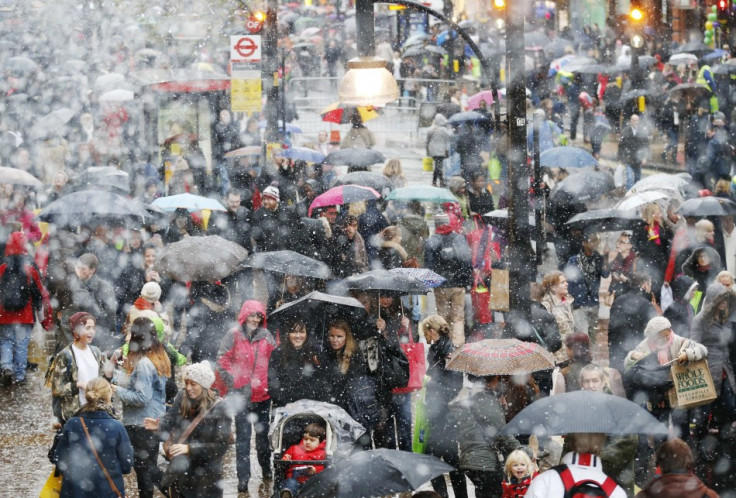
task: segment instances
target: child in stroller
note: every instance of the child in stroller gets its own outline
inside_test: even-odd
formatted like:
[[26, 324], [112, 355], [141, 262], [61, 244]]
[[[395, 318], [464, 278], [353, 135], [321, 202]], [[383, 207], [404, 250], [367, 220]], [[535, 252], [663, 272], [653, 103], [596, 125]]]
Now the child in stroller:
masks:
[[[326, 453], [325, 449], [326, 441], [326, 428], [318, 423], [310, 423], [305, 427], [301, 442], [292, 446], [283, 454], [282, 460], [299, 462], [310, 461], [322, 461], [326, 460]], [[290, 498], [297, 495], [298, 491], [306, 480], [313, 475], [324, 470], [324, 465], [306, 465], [302, 463], [297, 463], [289, 467], [286, 472], [286, 479], [282, 485], [281, 489], [280, 498]]]

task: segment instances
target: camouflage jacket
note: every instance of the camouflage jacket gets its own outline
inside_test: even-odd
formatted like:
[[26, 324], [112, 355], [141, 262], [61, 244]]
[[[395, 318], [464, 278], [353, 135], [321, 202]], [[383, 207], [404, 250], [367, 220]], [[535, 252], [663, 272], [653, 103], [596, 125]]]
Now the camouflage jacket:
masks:
[[[68, 345], [58, 353], [52, 361], [46, 381], [46, 386], [52, 388], [52, 403], [54, 416], [61, 422], [65, 422], [82, 407], [79, 399], [78, 376], [78, 369], [75, 356], [72, 350], [72, 346]], [[90, 345], [93, 355], [98, 362], [100, 375], [103, 370], [104, 357], [99, 348]]]

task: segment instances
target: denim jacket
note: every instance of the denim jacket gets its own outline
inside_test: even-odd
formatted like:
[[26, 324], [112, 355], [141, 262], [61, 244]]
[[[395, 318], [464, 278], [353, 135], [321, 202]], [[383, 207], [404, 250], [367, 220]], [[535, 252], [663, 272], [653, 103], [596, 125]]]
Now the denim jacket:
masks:
[[161, 418], [165, 412], [165, 391], [166, 377], [158, 374], [154, 365], [148, 357], [142, 357], [131, 375], [129, 384], [127, 388], [117, 387], [115, 392], [123, 404], [123, 425], [128, 426], [142, 426], [144, 418]]

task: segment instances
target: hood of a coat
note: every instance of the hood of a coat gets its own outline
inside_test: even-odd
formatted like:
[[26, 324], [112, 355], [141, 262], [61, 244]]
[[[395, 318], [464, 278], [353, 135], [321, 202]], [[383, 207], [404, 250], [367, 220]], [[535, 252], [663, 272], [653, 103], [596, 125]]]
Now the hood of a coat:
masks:
[[710, 264], [709, 263], [710, 268], [721, 268], [721, 260], [720, 256], [716, 250], [710, 246], [706, 245], [701, 245], [692, 250], [690, 255], [683, 264], [682, 267], [683, 273], [690, 273], [696, 270], [698, 254], [705, 252], [709, 258]]
[[643, 492], [646, 497], [655, 498], [699, 498], [710, 495], [707, 494], [708, 489], [700, 479], [691, 474], [664, 474], [647, 485]]
[[719, 282], [715, 281], [708, 286], [705, 294], [702, 312], [707, 316], [712, 315], [714, 309], [720, 305], [724, 301], [728, 302], [728, 307], [730, 312], [736, 311], [736, 290], [727, 288]]
[[696, 284], [695, 280], [688, 276], [684, 275], [680, 275], [674, 279], [671, 285], [674, 300], [681, 300], [685, 298], [688, 292], [693, 285]]
[[265, 308], [261, 302], [254, 300], [248, 300], [244, 302], [238, 315], [238, 321], [241, 326], [244, 325], [248, 316], [253, 313], [259, 313], [262, 318], [261, 328], [267, 328], [266, 317], [267, 317]]

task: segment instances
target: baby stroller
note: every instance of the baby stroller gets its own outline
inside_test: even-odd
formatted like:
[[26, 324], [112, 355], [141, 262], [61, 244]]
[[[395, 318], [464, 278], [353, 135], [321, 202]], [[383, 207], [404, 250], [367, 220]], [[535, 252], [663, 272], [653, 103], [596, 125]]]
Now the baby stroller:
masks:
[[[322, 465], [328, 468], [334, 461], [338, 461], [350, 455], [357, 440], [365, 433], [365, 429], [349, 415], [344, 409], [332, 404], [305, 399], [291, 403], [274, 411], [274, 417], [269, 429], [269, 438], [273, 454], [274, 478], [274, 497], [278, 498], [289, 467], [295, 465]], [[325, 427], [326, 437], [325, 451], [327, 459], [303, 461], [291, 460], [282, 460], [283, 454], [292, 446], [298, 444], [301, 440], [306, 426], [311, 423], [317, 423]]]

